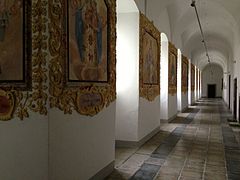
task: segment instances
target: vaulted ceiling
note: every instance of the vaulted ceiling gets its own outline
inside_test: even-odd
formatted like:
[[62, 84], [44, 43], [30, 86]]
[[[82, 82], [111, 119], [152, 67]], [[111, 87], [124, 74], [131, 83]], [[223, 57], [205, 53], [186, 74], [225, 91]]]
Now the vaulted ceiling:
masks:
[[[202, 39], [194, 8], [190, 6], [192, 0], [145, 0], [134, 0], [140, 9], [145, 3], [148, 7], [141, 10], [146, 10], [145, 14], [151, 18], [160, 30], [164, 30], [168, 29], [170, 30], [167, 32], [162, 31], [167, 34], [169, 41], [173, 42], [182, 52], [186, 56], [191, 59], [193, 63], [197, 65], [202, 70], [208, 63], [205, 50], [202, 41]], [[221, 66], [224, 71], [228, 71], [228, 65], [232, 62], [236, 60], [240, 46], [240, 0], [196, 0], [196, 4], [200, 18], [208, 48], [211, 62], [215, 63]], [[166, 22], [162, 17], [167, 18], [169, 22]], [[169, 28], [165, 27], [169, 25]]]

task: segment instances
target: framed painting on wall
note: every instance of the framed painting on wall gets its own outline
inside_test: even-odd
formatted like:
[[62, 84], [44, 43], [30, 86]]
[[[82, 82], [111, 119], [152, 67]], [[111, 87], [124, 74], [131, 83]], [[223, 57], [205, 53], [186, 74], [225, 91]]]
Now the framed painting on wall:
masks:
[[182, 57], [182, 92], [185, 93], [188, 91], [188, 65], [189, 63], [187, 57], [183, 56]]
[[67, 5], [67, 36], [68, 38], [67, 43], [68, 55], [67, 72], [68, 82], [108, 82], [108, 52], [109, 27], [110, 26], [108, 18], [108, 6], [105, 0], [84, 0], [79, 1], [75, 0], [66, 1]]
[[169, 94], [173, 95], [176, 94], [177, 90], [177, 50], [174, 45], [169, 42], [169, 57], [168, 72], [168, 76], [169, 90]]
[[48, 49], [47, 45], [48, 37], [48, 31], [46, 27], [47, 21], [47, 2], [40, 0], [33, 1], [29, 0], [1, 0], [0, 3], [0, 120], [6, 121], [16, 117], [22, 120], [29, 117], [29, 113], [30, 111], [44, 115], [47, 115], [48, 86], [47, 81], [47, 63]]
[[194, 91], [195, 89], [195, 67], [192, 63], [191, 65], [191, 91]]
[[[73, 109], [83, 115], [95, 115], [116, 98], [116, 0], [63, 0], [57, 1], [53, 0], [49, 0], [50, 37], [49, 44], [51, 58], [50, 63], [50, 81], [51, 107], [57, 107], [67, 113], [72, 113]], [[55, 11], [57, 7], [59, 11]]]
[[142, 14], [140, 14], [140, 64], [139, 62], [140, 68], [139, 67], [140, 76], [139, 81], [140, 89], [140, 96], [145, 98], [150, 101], [153, 101], [160, 93], [160, 33], [154, 25]]
[[6, 88], [7, 87], [15, 88], [16, 89], [27, 90], [31, 89], [31, 12], [31, 2], [22, 0], [1, 0], [0, 3], [0, 87]]

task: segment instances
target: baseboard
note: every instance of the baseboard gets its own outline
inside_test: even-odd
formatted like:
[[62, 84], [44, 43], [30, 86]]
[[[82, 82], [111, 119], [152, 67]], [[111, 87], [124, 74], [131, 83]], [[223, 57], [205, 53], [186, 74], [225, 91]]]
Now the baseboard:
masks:
[[139, 147], [141, 146], [156, 134], [160, 131], [160, 126], [154, 129], [154, 130], [144, 137], [139, 141], [126, 141], [116, 140], [115, 142], [115, 146], [118, 147]]
[[102, 180], [106, 178], [108, 176], [113, 172], [114, 168], [115, 161], [113, 161], [105, 167], [92, 177], [88, 180]]
[[237, 120], [237, 122], [230, 122], [229, 124], [231, 127], [235, 127], [240, 128], [240, 124]]
[[[222, 96], [217, 96], [214, 98], [223, 99]], [[206, 96], [201, 97], [207, 99], [209, 98]]]
[[185, 107], [185, 108], [181, 110], [181, 113], [184, 113], [188, 108], [189, 107]]
[[161, 119], [160, 122], [163, 123], [168, 123], [175, 119], [177, 116], [177, 114], [175, 114], [175, 115], [168, 119]]

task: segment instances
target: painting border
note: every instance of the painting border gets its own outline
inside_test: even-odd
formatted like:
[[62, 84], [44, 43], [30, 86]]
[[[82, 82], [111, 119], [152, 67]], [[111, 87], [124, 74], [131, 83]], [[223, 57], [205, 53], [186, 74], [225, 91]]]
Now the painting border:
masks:
[[[188, 87], [189, 73], [188, 74], [189, 70], [189, 62], [187, 57], [183, 55], [182, 56], [182, 91], [185, 95], [188, 91]], [[184, 65], [187, 66], [187, 79], [184, 79], [183, 72], [183, 67]], [[186, 81], [185, 83], [183, 82]]]
[[[160, 42], [161, 38], [160, 33], [158, 30], [151, 21], [147, 19], [147, 18], [144, 14], [140, 13], [140, 30], [139, 37], [140, 35], [139, 42], [139, 59], [140, 57], [139, 66], [139, 91], [140, 97], [142, 97], [148, 100], [149, 101], [153, 101], [159, 94], [160, 96]], [[145, 84], [143, 81], [143, 74], [144, 76], [143, 69], [143, 36], [145, 32], [149, 33], [157, 42], [157, 60], [158, 58], [157, 64], [157, 68], [158, 80], [157, 84]]]
[[[191, 63], [191, 90], [192, 91], [196, 90], [195, 89], [195, 65]], [[193, 75], [194, 73], [194, 80], [192, 77], [193, 77], [192, 73]]]
[[8, 116], [0, 117], [0, 119], [5, 121], [13, 119], [15, 116], [22, 120], [29, 117], [29, 112], [31, 111], [43, 115], [47, 115], [47, 103], [48, 97], [47, 88], [48, 90], [47, 81], [47, 62], [48, 50], [47, 41], [48, 37], [47, 26], [47, 11], [46, 11], [48, 4], [48, 0], [27, 0], [25, 1], [27, 8], [28, 20], [26, 21], [29, 28], [25, 31], [30, 38], [24, 40], [28, 40], [28, 43], [24, 49], [30, 52], [27, 63], [29, 63], [28, 68], [32, 71], [28, 71], [28, 77], [32, 77], [30, 78], [27, 83], [31, 84], [31, 88], [17, 87], [8, 84], [4, 87], [0, 86], [0, 91], [12, 100], [11, 107], [12, 113], [10, 110]]
[[4, 121], [9, 120], [12, 118], [14, 109], [15, 107], [15, 101], [14, 94], [10, 91], [5, 91], [2, 89], [0, 89], [0, 107], [5, 107], [5, 111], [1, 111], [0, 114], [0, 121]]
[[[110, 45], [109, 41], [111, 34], [110, 35], [111, 31], [110, 29], [111, 23], [109, 14], [108, 12], [107, 18], [107, 55], [107, 80], [102, 81], [90, 80], [71, 80], [70, 77], [70, 70], [69, 72], [70, 64], [70, 58], [69, 41], [69, 5], [70, 1], [68, 0], [67, 1], [65, 7], [66, 5], [65, 13], [66, 11], [66, 35], [67, 39], [66, 42], [67, 54], [66, 59], [65, 77], [65, 81], [67, 86], [76, 87], [78, 87], [79, 83], [94, 83], [107, 84], [109, 80], [109, 69], [110, 69], [108, 65], [109, 65], [109, 51]], [[107, 2], [107, 0], [104, 0], [105, 3], [107, 7], [107, 10], [109, 11], [111, 7], [110, 8], [110, 3]]]
[[[168, 81], [169, 85], [168, 90], [169, 90], [169, 94], [173, 96], [174, 95], [177, 93], [177, 62], [178, 58], [177, 49], [170, 41], [169, 44], [169, 54], [168, 67], [169, 71], [168, 69]], [[175, 73], [176, 79], [176, 80], [174, 85], [170, 85], [169, 81], [170, 82], [171, 75], [170, 77], [170, 57], [172, 53], [176, 58], [176, 65], [175, 69], [176, 75]]]
[[[109, 37], [108, 46], [108, 76], [109, 78], [107, 83], [81, 82], [73, 86], [69, 86], [66, 82], [66, 60], [67, 56], [66, 39], [67, 41], [66, 32], [66, 25], [65, 27], [66, 19], [66, 0], [61, 0], [57, 1], [53, 0], [48, 0], [49, 6], [48, 12], [49, 14], [49, 31], [50, 35], [49, 40], [50, 62], [49, 69], [50, 89], [49, 87], [50, 99], [50, 106], [51, 108], [55, 107], [69, 114], [74, 110], [83, 115], [93, 116], [100, 112], [103, 108], [109, 106], [116, 98], [116, 0], [104, 0], [108, 6], [108, 14], [109, 28], [108, 33]], [[84, 104], [80, 103], [82, 102], [87, 102]]]
[[22, 47], [23, 75], [23, 79], [21, 80], [0, 80], [0, 87], [4, 89], [13, 88], [17, 90], [31, 90], [32, 88], [32, 57], [31, 59], [32, 53], [32, 46], [31, 48], [32, 42], [32, 37], [31, 30], [32, 32], [31, 22], [32, 10], [31, 12], [32, 4], [30, 0], [22, 0], [23, 6], [23, 20], [22, 18], [23, 24], [23, 31], [22, 36], [23, 42]]

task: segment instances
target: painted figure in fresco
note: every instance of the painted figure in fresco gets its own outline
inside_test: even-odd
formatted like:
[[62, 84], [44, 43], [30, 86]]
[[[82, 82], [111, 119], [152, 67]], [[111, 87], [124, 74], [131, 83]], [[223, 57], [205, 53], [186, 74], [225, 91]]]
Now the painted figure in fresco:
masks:
[[[23, 71], [22, 48], [21, 48], [23, 43], [22, 40], [22, 20], [21, 22], [22, 14], [22, 1], [20, 0], [0, 0], [0, 56], [0, 66], [1, 70], [0, 75], [0, 80], [21, 80], [23, 75]], [[7, 69], [7, 71], [3, 70]]]
[[[75, 10], [75, 39], [78, 51], [79, 57], [80, 62], [83, 64], [83, 63], [88, 66], [94, 67], [98, 67], [98, 66], [102, 61], [103, 56], [102, 58], [103, 46], [102, 48], [103, 40], [103, 28], [106, 26], [107, 22], [100, 14], [98, 11], [98, 5], [96, 1], [97, 0], [80, 0], [76, 1], [72, 1], [71, 5]], [[82, 79], [82, 77], [78, 77], [78, 79]]]
[[[95, 0], [89, 0], [88, 2], [78, 1], [78, 7], [76, 10], [75, 27], [76, 39], [80, 56], [81, 61], [85, 61], [87, 60], [92, 64], [98, 64], [101, 62], [102, 52], [102, 30], [106, 23], [107, 22], [103, 23], [103, 19], [98, 13], [97, 8], [97, 4]], [[93, 49], [97, 51], [92, 51]], [[88, 42], [89, 43], [84, 43], [84, 42]]]
[[183, 76], [182, 80], [183, 78], [183, 83], [182, 81], [183, 85], [186, 85], [187, 83], [187, 65], [185, 64], [184, 63], [182, 68], [183, 68], [182, 76]]
[[21, 1], [17, 0], [14, 1], [12, 5], [9, 5], [9, 2], [5, 0], [1, 0], [0, 3], [0, 41], [3, 41], [4, 39], [7, 26], [8, 26], [10, 17], [16, 15], [17, 12], [21, 6]]
[[192, 67], [191, 76], [191, 81], [193, 87], [195, 84], [195, 72], [193, 68]]
[[1, 0], [0, 3], [0, 41], [3, 41], [4, 39], [5, 31], [8, 24], [9, 18], [9, 13], [7, 9], [6, 2], [5, 0]]
[[153, 55], [152, 44], [150, 40], [149, 44], [149, 48], [147, 52], [146, 63], [147, 61], [147, 63], [148, 79], [150, 83], [152, 83], [154, 79], [152, 78], [154, 78], [153, 69], [154, 68], [153, 65]]
[[74, 9], [75, 13], [75, 24], [76, 40], [79, 53], [80, 59], [82, 61], [84, 56], [83, 55], [84, 52], [83, 51], [83, 22], [84, 24], [83, 19], [83, 10], [84, 4], [83, 6], [83, 1], [72, 0], [71, 3], [71, 7]]
[[176, 77], [175, 70], [175, 56], [173, 55], [170, 57], [172, 58], [171, 61], [171, 84], [174, 85], [175, 83], [175, 75]]

